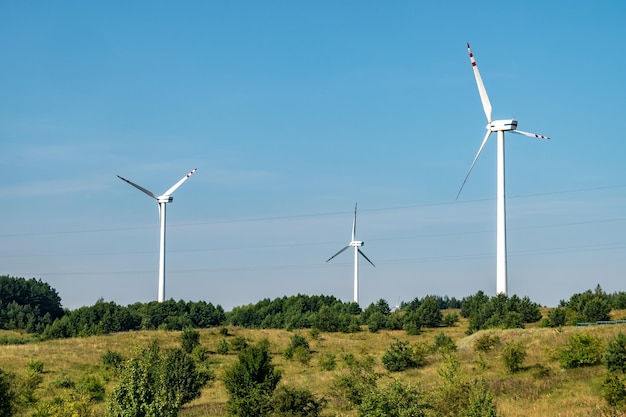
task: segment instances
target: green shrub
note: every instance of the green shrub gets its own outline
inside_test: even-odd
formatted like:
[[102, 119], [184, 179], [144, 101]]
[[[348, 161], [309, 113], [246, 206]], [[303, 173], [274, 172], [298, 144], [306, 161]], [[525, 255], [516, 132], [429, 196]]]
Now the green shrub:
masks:
[[526, 349], [520, 342], [516, 341], [511, 341], [506, 343], [502, 351], [502, 360], [507, 370], [511, 373], [515, 373], [519, 371], [525, 359], [527, 354]]
[[[75, 383], [68, 375], [63, 372], [62, 371], [49, 385], [53, 388], [74, 388], [76, 384]], [[0, 412], [0, 416], [2, 415]]]
[[94, 401], [98, 402], [104, 400], [105, 396], [105, 387], [103, 382], [98, 378], [92, 375], [83, 377], [76, 385], [76, 388], [78, 392], [85, 395], [90, 401]]
[[603, 348], [601, 340], [596, 336], [589, 334], [574, 334], [569, 338], [567, 343], [557, 351], [557, 357], [562, 367], [568, 369], [586, 366], [593, 366], [602, 362]]
[[330, 353], [322, 353], [319, 357], [318, 361], [321, 368], [326, 371], [331, 371], [335, 369], [337, 364], [335, 355]]
[[[610, 407], [623, 410], [626, 403], [626, 387], [624, 384], [623, 377], [613, 372], [609, 372], [606, 376], [602, 386], [602, 396]], [[612, 415], [618, 415], [616, 413]]]
[[383, 389], [377, 387], [367, 392], [358, 408], [358, 413], [359, 417], [379, 416], [383, 417], [423, 417], [427, 416], [426, 410], [431, 408], [424, 397], [418, 386], [410, 385], [405, 385], [398, 381], [394, 380], [386, 385]]
[[125, 359], [120, 353], [115, 351], [107, 350], [101, 357], [102, 362], [106, 369], [118, 370], [121, 366]]
[[14, 378], [13, 375], [6, 373], [4, 370], [0, 369], [0, 416], [5, 416], [9, 417], [13, 415], [15, 408], [16, 395], [14, 390], [13, 381]]
[[546, 322], [547, 327], [560, 327], [565, 325], [567, 321], [566, 309], [558, 307], [548, 312]]
[[286, 359], [292, 359], [294, 356], [297, 350], [299, 350], [299, 356], [302, 357], [304, 352], [308, 353], [310, 358], [310, 347], [308, 341], [304, 337], [299, 334], [294, 334], [291, 339], [290, 344], [283, 354]]
[[441, 332], [435, 336], [433, 344], [431, 347], [431, 352], [440, 352], [445, 354], [453, 352], [457, 350], [457, 347], [451, 337], [446, 335], [442, 332]]
[[271, 402], [273, 410], [270, 416], [281, 417], [285, 416], [302, 417], [318, 417], [326, 403], [324, 399], [317, 399], [315, 395], [306, 388], [302, 389], [293, 388], [288, 386], [281, 386], [274, 391]]
[[197, 330], [190, 328], [185, 328], [181, 334], [181, 348], [188, 354], [192, 352], [194, 348], [200, 344], [200, 334]]
[[38, 373], [43, 373], [44, 371], [44, 363], [40, 360], [30, 360], [27, 365], [29, 372]]
[[247, 341], [244, 337], [240, 336], [236, 336], [231, 339], [230, 344], [230, 348], [234, 351], [238, 352], [241, 351], [247, 347], [248, 347], [248, 345]]
[[368, 356], [362, 359], [358, 359], [351, 354], [345, 354], [343, 359], [347, 366], [348, 372], [343, 372], [336, 376], [333, 381], [330, 394], [339, 408], [349, 410], [359, 405], [368, 393], [376, 388], [377, 381], [382, 375], [374, 371], [374, 359]]
[[487, 334], [483, 334], [476, 338], [474, 342], [474, 350], [478, 352], [486, 352], [492, 350], [500, 345], [501, 341], [498, 335]]
[[228, 354], [229, 350], [229, 345], [226, 339], [224, 338], [219, 341], [217, 348], [217, 353], [223, 355], [224, 355]]
[[620, 331], [615, 337], [608, 341], [604, 358], [604, 363], [610, 372], [617, 372], [626, 373], [626, 336]]
[[266, 338], [253, 345], [249, 346], [240, 351], [236, 361], [225, 370], [223, 380], [224, 384], [229, 396], [226, 408], [231, 415], [244, 417], [268, 415], [272, 408], [271, 397], [277, 385], [281, 378], [281, 374], [272, 363], [272, 357], [269, 351], [269, 342]]
[[390, 372], [397, 372], [412, 368], [417, 368], [420, 364], [415, 356], [414, 351], [409, 345], [408, 341], [395, 340], [390, 346], [383, 356], [382, 359], [383, 366]]
[[456, 313], [446, 313], [443, 318], [442, 324], [447, 327], [452, 327], [456, 325], [456, 324], [459, 320], [459, 315]]

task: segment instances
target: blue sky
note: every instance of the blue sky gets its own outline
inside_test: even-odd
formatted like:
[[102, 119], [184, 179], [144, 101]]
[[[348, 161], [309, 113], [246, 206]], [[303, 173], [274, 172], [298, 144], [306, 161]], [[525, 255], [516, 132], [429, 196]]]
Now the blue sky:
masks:
[[123, 304], [157, 299], [158, 225], [157, 203], [117, 178], [117, 174], [161, 194], [195, 166], [199, 170], [174, 193], [174, 202], [168, 206], [166, 298], [209, 301], [227, 308], [285, 295], [330, 294], [349, 302], [352, 297], [352, 257], [346, 252], [329, 263], [325, 260], [350, 241], [353, 205], [358, 202], [357, 238], [366, 242], [363, 250], [377, 267], [361, 262], [361, 306], [385, 298], [391, 305], [429, 294], [463, 297], [479, 290], [495, 294], [495, 138], [491, 137], [458, 201], [455, 196], [483, 137], [486, 122], [465, 46], [470, 41], [494, 109], [494, 118], [518, 118], [519, 129], [551, 136], [548, 142], [508, 134], [506, 144], [509, 291], [548, 306], [599, 284], [607, 291], [626, 291], [626, 179], [623, 113], [626, 106], [625, 4], [621, 1], [585, 2], [377, 2], [243, 1], [221, 2], [1, 2], [0, 7], [0, 156], [0, 195], [0, 274], [44, 280], [56, 288], [68, 309], [92, 304], [100, 297]]

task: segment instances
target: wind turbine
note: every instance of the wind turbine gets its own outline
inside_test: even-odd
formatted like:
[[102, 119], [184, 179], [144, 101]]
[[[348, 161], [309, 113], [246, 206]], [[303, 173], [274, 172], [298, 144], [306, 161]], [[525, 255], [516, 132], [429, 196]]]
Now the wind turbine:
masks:
[[157, 196], [150, 191], [118, 175], [119, 178], [143, 192], [157, 201], [158, 205], [160, 222], [160, 238], [159, 261], [159, 273], [158, 277], [159, 281], [158, 294], [158, 302], [164, 302], [165, 272], [165, 236], [166, 214], [166, 204], [173, 201], [172, 193], [193, 174], [198, 170], [195, 168], [166, 191], [163, 195]]
[[371, 265], [375, 267], [372, 261], [361, 251], [360, 247], [364, 245], [364, 242], [355, 240], [356, 224], [357, 204], [355, 204], [353, 225], [352, 230], [352, 238], [350, 242], [343, 248], [327, 260], [326, 262], [328, 262], [335, 257], [344, 251], [351, 247], [354, 247], [354, 302], [358, 303], [359, 294], [358, 285], [358, 254], [362, 255]]
[[544, 139], [550, 139], [549, 137], [532, 133], [517, 130], [517, 120], [512, 119], [500, 120], [492, 120], [492, 108], [474, 57], [468, 42], [467, 47], [483, 107], [488, 123], [486, 127], [487, 132], [457, 195], [458, 198], [473, 168], [491, 133], [497, 132], [497, 240], [497, 252], [496, 267], [497, 277], [496, 294], [507, 294], [507, 272], [506, 233], [505, 187], [504, 131], [506, 131], [530, 137]]

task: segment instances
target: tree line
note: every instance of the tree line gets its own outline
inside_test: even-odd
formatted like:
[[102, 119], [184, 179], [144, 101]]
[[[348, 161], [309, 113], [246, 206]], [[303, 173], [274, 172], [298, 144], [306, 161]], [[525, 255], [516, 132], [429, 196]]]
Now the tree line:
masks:
[[[314, 329], [325, 332], [359, 332], [365, 327], [372, 332], [383, 330], [404, 330], [410, 334], [418, 334], [422, 328], [434, 328], [442, 326], [454, 326], [459, 319], [459, 314], [469, 320], [469, 332], [490, 328], [520, 328], [543, 319], [539, 306], [527, 297], [499, 295], [490, 297], [481, 291], [461, 299], [431, 295], [404, 302], [393, 310], [385, 299], [381, 299], [363, 309], [356, 303], [342, 301], [333, 296], [318, 295], [310, 296], [301, 294], [270, 299], [266, 298], [254, 304], [235, 307], [228, 313], [219, 305], [203, 301], [174, 301], [139, 303], [124, 306], [100, 299], [92, 306], [86, 306], [73, 310], [63, 309], [57, 291], [48, 284], [40, 280], [0, 276], [0, 329], [25, 331], [43, 339], [65, 338], [137, 330], [201, 328], [217, 327], [229, 325], [248, 328], [269, 329]], [[568, 301], [561, 301], [558, 307], [551, 310], [541, 324], [554, 327], [607, 320], [612, 309], [626, 308], [626, 292], [607, 294], [598, 285], [594, 290], [572, 295]], [[10, 340], [0, 340], [6, 344]]]

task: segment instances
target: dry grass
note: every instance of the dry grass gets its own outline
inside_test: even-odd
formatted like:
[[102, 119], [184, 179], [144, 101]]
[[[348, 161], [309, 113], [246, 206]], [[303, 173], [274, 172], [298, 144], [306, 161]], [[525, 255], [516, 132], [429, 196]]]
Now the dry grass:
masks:
[[[384, 373], [380, 359], [394, 339], [408, 340], [411, 344], [424, 343], [431, 344], [438, 333], [443, 332], [453, 338], [457, 346], [463, 374], [469, 380], [484, 379], [495, 395], [500, 415], [508, 417], [529, 416], [602, 416], [603, 401], [600, 388], [606, 370], [601, 366], [568, 371], [561, 370], [553, 354], [571, 335], [577, 333], [591, 333], [606, 341], [620, 331], [626, 332], [626, 325], [583, 327], [567, 327], [560, 330], [535, 327], [511, 330], [490, 330], [466, 336], [467, 322], [463, 319], [453, 328], [429, 329], [417, 336], [408, 336], [402, 331], [361, 332], [356, 334], [322, 333], [315, 340], [308, 330], [289, 332], [284, 330], [254, 330], [229, 328], [228, 340], [235, 336], [243, 336], [252, 343], [267, 337], [276, 366], [283, 372], [282, 383], [308, 389], [320, 396], [328, 397], [334, 378], [346, 369], [342, 357], [351, 354], [357, 357], [368, 355], [374, 358], [377, 364], [375, 371]], [[140, 331], [93, 337], [51, 341], [33, 344], [0, 346], [0, 368], [18, 375], [25, 375], [30, 360], [41, 360], [45, 367], [44, 380], [38, 396], [44, 401], [56, 394], [49, 384], [62, 374], [75, 381], [88, 374], [95, 374], [106, 378], [100, 357], [108, 350], [116, 351], [128, 356], [135, 350], [156, 339], [162, 347], [180, 346], [180, 332], [154, 331]], [[186, 407], [180, 415], [186, 417], [223, 416], [228, 394], [220, 380], [225, 368], [236, 359], [236, 354], [220, 355], [215, 353], [219, 342], [224, 336], [216, 329], [201, 330], [201, 344], [210, 350], [209, 361], [218, 379], [203, 391], [201, 397]], [[528, 348], [523, 372], [512, 375], [506, 372], [497, 349], [480, 355], [473, 348], [476, 338], [488, 332], [498, 336], [503, 343], [514, 339], [521, 342]], [[419, 383], [426, 389], [435, 388], [439, 380], [438, 371], [443, 361], [442, 355], [434, 354], [429, 357], [425, 367], [391, 375], [412, 383]], [[306, 364], [283, 358], [282, 354], [296, 332], [306, 337], [313, 351], [310, 363]], [[335, 355], [338, 367], [332, 371], [324, 371], [319, 364], [321, 354]], [[333, 416], [340, 415], [353, 416], [357, 414], [334, 409], [330, 401], [324, 415]], [[107, 381], [107, 391], [112, 388], [114, 381]], [[105, 405], [98, 404], [100, 416]], [[624, 311], [615, 313], [620, 317], [624, 317]]]

